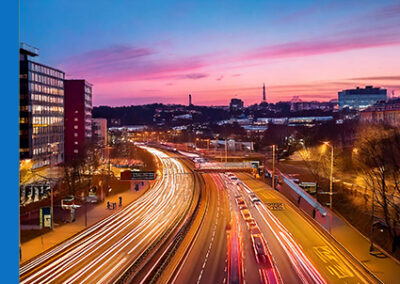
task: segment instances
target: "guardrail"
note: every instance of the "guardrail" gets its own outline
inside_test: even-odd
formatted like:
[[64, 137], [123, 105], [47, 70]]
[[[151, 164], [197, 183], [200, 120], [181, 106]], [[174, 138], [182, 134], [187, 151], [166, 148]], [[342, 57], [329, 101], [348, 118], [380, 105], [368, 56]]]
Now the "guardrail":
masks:
[[292, 189], [302, 198], [315, 209], [316, 209], [320, 212], [323, 217], [327, 216], [327, 210], [318, 202], [300, 187], [287, 176], [286, 175], [281, 173], [284, 182]]

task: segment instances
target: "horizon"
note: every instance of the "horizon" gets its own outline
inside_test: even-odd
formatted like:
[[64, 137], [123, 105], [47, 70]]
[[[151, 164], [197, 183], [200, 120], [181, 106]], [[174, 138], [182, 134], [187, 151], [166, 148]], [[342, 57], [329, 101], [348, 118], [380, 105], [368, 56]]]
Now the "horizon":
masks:
[[[38, 3], [23, 1], [20, 6], [20, 35], [21, 41], [39, 48], [41, 55], [37, 58], [38, 62], [60, 69], [66, 73], [66, 78], [82, 78], [93, 84], [93, 105], [123, 106], [157, 103], [186, 105], [188, 93], [192, 94], [192, 100], [195, 105], [213, 106], [229, 104], [230, 98], [240, 98], [248, 105], [262, 102], [262, 84], [266, 85], [267, 102], [289, 101], [293, 96], [298, 96], [304, 101], [327, 101], [337, 98], [337, 93], [341, 90], [370, 85], [387, 89], [388, 95], [400, 93], [400, 75], [394, 58], [400, 58], [400, 4], [389, 1], [365, 1], [361, 3], [342, 1], [315, 3], [311, 1], [292, 1], [259, 3], [255, 1], [243, 3], [234, 2], [230, 3], [206, 1], [199, 3], [182, 3], [178, 1], [156, 1], [109, 4], [105, 1], [56, 1], [42, 1]], [[69, 17], [58, 17], [64, 13]]]

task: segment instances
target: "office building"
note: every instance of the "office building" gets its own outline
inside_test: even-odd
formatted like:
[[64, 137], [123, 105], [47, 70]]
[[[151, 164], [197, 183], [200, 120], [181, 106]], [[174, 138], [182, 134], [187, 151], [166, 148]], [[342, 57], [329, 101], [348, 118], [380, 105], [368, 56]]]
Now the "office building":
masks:
[[91, 142], [92, 136], [92, 85], [84, 80], [64, 80], [65, 94], [65, 160], [70, 161], [77, 157], [81, 157], [87, 144]]
[[57, 69], [33, 61], [32, 58], [39, 55], [38, 49], [21, 42], [20, 47], [20, 154], [20, 159], [30, 159], [32, 163], [32, 168], [37, 168], [49, 165], [55, 165], [63, 162], [64, 158], [64, 83], [65, 73]]
[[232, 100], [231, 98], [230, 107], [230, 111], [235, 111], [242, 110], [244, 105], [243, 101], [240, 99], [233, 98]]
[[189, 107], [192, 106], [192, 97], [190, 93], [189, 96]]
[[387, 97], [387, 89], [375, 88], [371, 86], [367, 86], [364, 88], [360, 88], [345, 90], [338, 92], [338, 99], [339, 109], [348, 108], [354, 109], [361, 110], [376, 103], [380, 101], [386, 101]]
[[103, 146], [107, 145], [107, 119], [103, 118], [94, 118], [93, 121], [93, 141], [98, 144], [98, 145]]

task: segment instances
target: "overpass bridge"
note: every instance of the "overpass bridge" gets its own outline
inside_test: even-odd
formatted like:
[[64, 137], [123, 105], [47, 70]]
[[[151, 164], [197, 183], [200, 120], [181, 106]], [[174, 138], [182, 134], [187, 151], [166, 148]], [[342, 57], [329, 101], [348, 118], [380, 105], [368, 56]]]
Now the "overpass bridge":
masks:
[[195, 168], [194, 170], [198, 172], [251, 172], [256, 169], [255, 168], [250, 162], [204, 162], [200, 163], [195, 163]]

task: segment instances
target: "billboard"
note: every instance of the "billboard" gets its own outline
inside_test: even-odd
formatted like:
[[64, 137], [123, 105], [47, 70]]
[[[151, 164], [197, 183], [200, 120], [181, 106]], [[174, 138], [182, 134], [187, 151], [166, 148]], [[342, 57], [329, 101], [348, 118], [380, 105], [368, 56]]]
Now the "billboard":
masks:
[[155, 172], [153, 171], [142, 171], [136, 172], [138, 171], [132, 171], [131, 175], [131, 179], [134, 180], [154, 180], [155, 178]]

